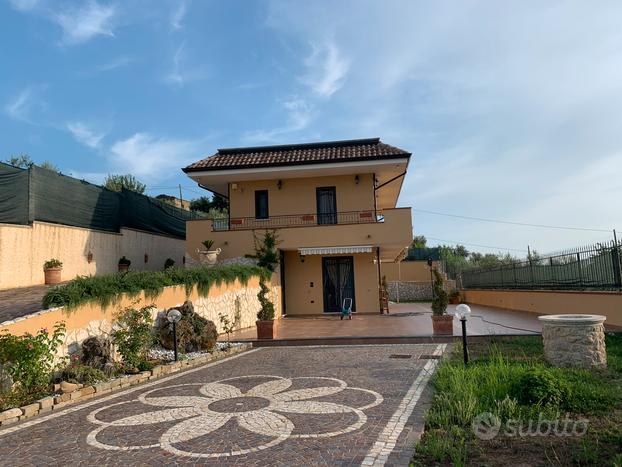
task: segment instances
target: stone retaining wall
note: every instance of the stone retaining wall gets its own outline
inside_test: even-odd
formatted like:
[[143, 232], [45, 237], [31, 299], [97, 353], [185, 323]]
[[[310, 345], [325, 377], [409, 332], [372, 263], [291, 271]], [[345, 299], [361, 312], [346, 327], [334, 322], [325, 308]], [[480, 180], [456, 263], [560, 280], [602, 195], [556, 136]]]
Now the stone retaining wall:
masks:
[[[116, 314], [128, 306], [136, 308], [153, 305], [152, 316], [155, 320], [158, 314], [173, 307], [181, 305], [187, 300], [192, 301], [196, 313], [214, 322], [220, 334], [224, 332], [218, 316], [219, 313], [227, 315], [231, 322], [236, 322], [236, 329], [254, 327], [257, 313], [261, 307], [256, 296], [260, 290], [258, 278], [251, 278], [245, 286], [238, 281], [231, 284], [215, 285], [210, 288], [207, 297], [201, 297], [195, 287], [191, 293], [187, 294], [184, 286], [167, 286], [157, 298], [148, 298], [141, 294], [135, 297], [122, 296], [113, 304], [105, 308], [96, 303], [88, 303], [72, 309], [57, 308], [45, 310], [10, 321], [0, 323], [0, 332], [4, 330], [17, 335], [27, 333], [36, 334], [42, 327], [51, 330], [57, 322], [65, 322], [66, 330], [64, 342], [59, 351], [57, 357], [63, 357], [78, 351], [82, 342], [90, 336], [107, 336], [111, 333]], [[272, 276], [270, 298], [275, 306], [275, 319], [281, 317], [281, 291], [278, 272]]]
[[[388, 284], [389, 299], [394, 302], [403, 301], [432, 300], [432, 288], [430, 280], [426, 282], [410, 281], [390, 281]], [[451, 280], [447, 280], [444, 284], [444, 288], [448, 293], [455, 288], [455, 281]]]

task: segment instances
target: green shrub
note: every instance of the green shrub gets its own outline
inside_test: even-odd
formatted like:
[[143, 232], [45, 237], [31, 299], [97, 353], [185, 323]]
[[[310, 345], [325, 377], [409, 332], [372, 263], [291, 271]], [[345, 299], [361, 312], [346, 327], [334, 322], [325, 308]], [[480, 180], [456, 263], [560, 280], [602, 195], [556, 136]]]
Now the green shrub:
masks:
[[118, 264], [121, 265], [125, 265], [130, 266], [131, 264], [131, 260], [130, 260], [124, 256], [123, 256], [119, 259]]
[[555, 376], [549, 369], [542, 367], [534, 367], [524, 372], [521, 376], [512, 383], [511, 392], [520, 404], [527, 405], [535, 404], [545, 406], [552, 406], [557, 407], [569, 399], [570, 393], [569, 387], [565, 381]]
[[73, 383], [78, 383], [86, 385], [92, 385], [96, 383], [107, 379], [106, 375], [100, 370], [87, 365], [83, 365], [77, 361], [73, 361], [61, 370], [57, 379]]
[[154, 306], [147, 306], [137, 310], [130, 307], [124, 309], [118, 316], [116, 322], [117, 329], [112, 333], [112, 340], [121, 356], [124, 364], [128, 369], [137, 369], [141, 363], [146, 360], [147, 353], [152, 342], [151, 332], [153, 321], [151, 315], [151, 310]]
[[165, 261], [164, 266], [164, 270], [168, 269], [174, 266], [175, 262], [172, 258], [167, 258]]
[[210, 251], [214, 244], [214, 240], [212, 239], [209, 239], [202, 241], [202, 243], [206, 250]]
[[274, 320], [275, 314], [274, 304], [265, 296], [269, 293], [269, 289], [266, 285], [264, 280], [260, 280], [260, 292], [257, 294], [261, 307], [257, 315], [257, 319], [261, 321], [269, 321]]
[[46, 269], [57, 268], [61, 268], [63, 264], [60, 260], [56, 259], [51, 259], [45, 262], [43, 268]]
[[58, 323], [50, 335], [47, 329], [42, 329], [34, 336], [28, 333], [21, 336], [17, 336], [4, 332], [0, 334], [0, 363], [3, 364], [15, 383], [25, 392], [36, 391], [49, 385], [52, 374], [56, 367], [54, 361], [56, 353], [63, 340], [65, 329], [64, 323]]
[[448, 295], [443, 286], [444, 281], [442, 276], [438, 270], [435, 267], [433, 270], [434, 277], [433, 288], [433, 296], [432, 303], [431, 307], [434, 315], [440, 316], [445, 314], [447, 307], [449, 299]]
[[190, 269], [174, 267], [169, 268], [164, 271], [131, 271], [125, 274], [114, 274], [102, 276], [85, 276], [76, 278], [66, 284], [55, 287], [49, 290], [43, 298], [43, 308], [64, 306], [71, 308], [90, 301], [95, 301], [104, 306], [108, 306], [124, 294], [134, 297], [144, 290], [148, 298], [155, 298], [161, 293], [164, 287], [175, 285], [184, 285], [188, 293], [196, 286], [200, 295], [206, 296], [213, 284], [231, 283], [238, 279], [242, 284], [246, 284], [251, 277], [263, 277], [267, 275], [266, 271], [257, 266], [249, 265], [232, 264], [228, 265]]

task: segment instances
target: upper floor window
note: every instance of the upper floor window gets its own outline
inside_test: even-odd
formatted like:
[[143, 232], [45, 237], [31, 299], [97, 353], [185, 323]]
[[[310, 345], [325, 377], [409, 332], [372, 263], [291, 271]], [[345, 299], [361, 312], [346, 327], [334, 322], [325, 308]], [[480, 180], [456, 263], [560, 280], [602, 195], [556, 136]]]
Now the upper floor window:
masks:
[[265, 219], [269, 218], [268, 199], [268, 190], [256, 190], [255, 193], [255, 219]]

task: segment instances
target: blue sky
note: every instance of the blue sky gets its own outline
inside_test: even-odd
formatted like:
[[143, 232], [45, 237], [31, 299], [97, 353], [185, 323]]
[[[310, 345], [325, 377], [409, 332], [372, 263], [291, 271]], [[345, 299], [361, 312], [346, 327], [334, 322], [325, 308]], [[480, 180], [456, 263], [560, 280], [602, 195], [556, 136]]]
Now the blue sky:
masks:
[[[86, 1], [6, 0], [0, 3], [0, 159], [26, 152], [36, 161], [51, 160], [64, 172], [99, 183], [107, 173], [132, 173], [148, 184], [149, 194], [175, 193], [174, 187], [181, 182], [186, 198], [202, 194], [179, 168], [225, 147], [381, 136], [384, 141], [411, 151], [414, 155], [399, 204], [429, 211], [538, 224], [622, 230], [622, 132], [622, 3], [602, 1], [596, 9], [591, 2], [491, 1], [246, 1]], [[413, 211], [414, 232], [434, 239], [431, 243], [461, 241], [474, 250], [495, 251], [474, 245], [502, 247], [520, 256], [528, 244], [542, 252], [610, 238], [608, 232], [538, 228], [481, 222]]]

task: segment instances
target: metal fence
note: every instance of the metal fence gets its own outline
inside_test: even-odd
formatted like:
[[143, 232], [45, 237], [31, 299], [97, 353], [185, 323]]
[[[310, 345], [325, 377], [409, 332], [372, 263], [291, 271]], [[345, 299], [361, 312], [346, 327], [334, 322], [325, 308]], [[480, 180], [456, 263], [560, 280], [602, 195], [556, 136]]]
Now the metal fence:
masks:
[[590, 289], [605, 290], [622, 290], [621, 258], [622, 254], [622, 242], [609, 241], [585, 247], [581, 247], [556, 253], [539, 258], [534, 258], [490, 269], [465, 270], [460, 274], [462, 287], [468, 289], [484, 288], [489, 289], [547, 289], [580, 290]]

